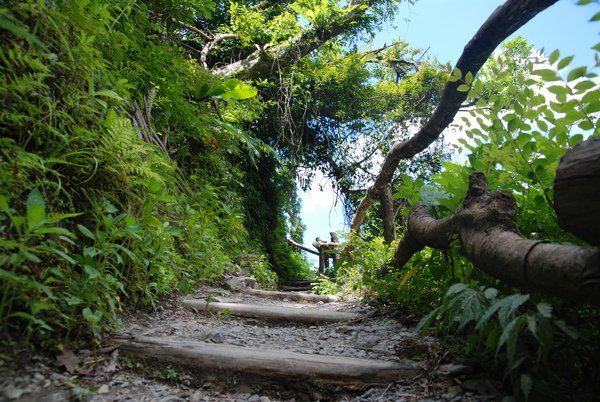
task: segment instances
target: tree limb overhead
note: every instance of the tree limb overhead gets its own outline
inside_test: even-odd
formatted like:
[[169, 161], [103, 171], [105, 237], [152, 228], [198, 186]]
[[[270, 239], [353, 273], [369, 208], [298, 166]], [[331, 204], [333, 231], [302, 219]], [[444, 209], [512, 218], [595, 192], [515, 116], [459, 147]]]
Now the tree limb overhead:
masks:
[[[392, 179], [400, 160], [410, 158], [422, 151], [438, 138], [443, 130], [450, 124], [463, 103], [467, 99], [468, 92], [459, 92], [457, 89], [461, 82], [452, 82], [448, 81], [445, 87], [438, 105], [431, 117], [418, 133], [408, 140], [395, 142], [389, 151], [385, 159], [380, 172], [373, 185], [361, 202], [351, 224], [351, 229], [357, 232], [360, 228], [373, 198], [378, 199], [381, 191]], [[558, 0], [509, 0], [504, 4], [496, 9], [467, 44], [455, 67], [461, 71], [463, 76], [470, 71], [474, 77], [499, 44], [540, 12], [554, 4]]]

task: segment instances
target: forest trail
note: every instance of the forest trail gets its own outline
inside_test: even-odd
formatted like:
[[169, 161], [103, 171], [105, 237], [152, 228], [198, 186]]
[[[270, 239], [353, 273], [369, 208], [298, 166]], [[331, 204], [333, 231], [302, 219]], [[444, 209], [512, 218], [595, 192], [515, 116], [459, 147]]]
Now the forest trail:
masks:
[[[174, 299], [160, 306], [156, 312], [145, 314], [128, 314], [123, 317], [123, 325], [118, 334], [109, 340], [93, 367], [83, 370], [84, 360], [80, 352], [63, 374], [62, 388], [49, 392], [53, 387], [16, 399], [20, 402], [36, 400], [62, 400], [76, 389], [88, 390], [88, 400], [95, 402], [124, 401], [250, 401], [254, 402], [327, 400], [336, 401], [480, 401], [501, 400], [503, 396], [498, 392], [499, 384], [476, 376], [471, 367], [448, 361], [446, 351], [429, 338], [420, 338], [414, 328], [405, 326], [390, 314], [356, 301], [338, 301], [333, 297], [253, 290], [249, 288], [202, 288], [193, 296]], [[29, 387], [36, 379], [48, 374], [33, 373]], [[78, 384], [68, 391], [63, 387], [70, 384]]]

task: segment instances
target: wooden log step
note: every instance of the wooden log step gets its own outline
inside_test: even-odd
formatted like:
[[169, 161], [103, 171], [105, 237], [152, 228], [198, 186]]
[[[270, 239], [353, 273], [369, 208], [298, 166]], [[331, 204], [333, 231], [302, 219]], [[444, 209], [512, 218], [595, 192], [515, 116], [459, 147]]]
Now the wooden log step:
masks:
[[149, 337], [133, 337], [128, 339], [124, 338], [113, 338], [114, 342], [118, 343], [121, 353], [133, 357], [178, 364], [207, 371], [222, 370], [226, 372], [246, 373], [268, 377], [285, 378], [353, 386], [361, 384], [394, 382], [400, 380], [411, 379], [423, 373], [423, 368], [414, 362], [406, 362], [388, 361], [335, 356], [305, 354], [281, 350], [261, 350], [237, 346], [176, 339]]
[[304, 309], [263, 305], [258, 305], [235, 303], [208, 302], [204, 300], [187, 299], [182, 301], [184, 307], [201, 311], [206, 311], [216, 313], [229, 313], [236, 316], [258, 318], [274, 320], [280, 320], [310, 323], [348, 321], [360, 318], [361, 316], [353, 313], [311, 309]]
[[248, 294], [268, 298], [281, 300], [286, 299], [299, 302], [307, 302], [316, 303], [321, 302], [325, 303], [334, 302], [338, 300], [337, 296], [325, 295], [319, 295], [307, 293], [296, 293], [280, 291], [272, 291], [256, 289], [245, 287], [240, 287], [235, 290]]

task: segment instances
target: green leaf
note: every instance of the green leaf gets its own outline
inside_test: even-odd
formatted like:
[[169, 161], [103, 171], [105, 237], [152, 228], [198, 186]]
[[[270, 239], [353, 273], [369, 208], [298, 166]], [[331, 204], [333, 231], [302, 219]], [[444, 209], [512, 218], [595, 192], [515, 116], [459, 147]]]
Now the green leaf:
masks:
[[454, 82], [458, 81], [462, 76], [462, 73], [460, 69], [458, 68], [454, 68], [452, 71], [452, 72], [448, 79], [449, 82]]
[[257, 89], [240, 81], [236, 79], [229, 79], [217, 85], [209, 90], [208, 94], [211, 96], [220, 98], [225, 99], [234, 99], [241, 100], [251, 98], [257, 95]]
[[115, 92], [111, 90], [100, 90], [93, 93], [93, 96], [101, 96], [117, 100], [122, 101], [123, 99], [120, 95]]
[[6, 213], [8, 213], [9, 209], [9, 206], [7, 197], [0, 195], [0, 210]]
[[594, 125], [591, 121], [587, 120], [582, 120], [578, 125], [578, 127], [585, 131], [590, 130], [594, 129]]
[[522, 373], [520, 377], [519, 385], [520, 385], [521, 392], [522, 392], [524, 396], [526, 401], [527, 401], [532, 389], [533, 385], [533, 383], [532, 379], [530, 375], [526, 373]]
[[586, 65], [581, 67], [577, 67], [570, 71], [567, 77], [567, 81], [572, 81], [583, 76], [587, 73], [587, 69]]
[[560, 53], [558, 49], [556, 50], [554, 50], [550, 55], [548, 60], [550, 64], [554, 64], [559, 58], [560, 57]]
[[538, 69], [540, 70], [535, 70], [531, 73], [534, 75], [540, 76], [544, 81], [556, 81], [560, 80], [560, 78], [556, 72], [556, 71], [549, 69]]
[[596, 21], [600, 20], [600, 12], [599, 12], [595, 14], [594, 14], [590, 20], [590, 22]]
[[524, 146], [532, 140], [532, 135], [527, 133], [520, 133], [515, 140], [520, 149], [521, 148], [525, 147]]
[[585, 91], [597, 87], [597, 84], [590, 80], [584, 80], [586, 81], [581, 81], [576, 84], [574, 88], [576, 90], [581, 91]]
[[466, 84], [462, 84], [457, 87], [457, 91], [462, 92], [468, 92], [470, 90], [470, 86]]
[[548, 91], [552, 93], [557, 95], [561, 95], [568, 94], [569, 92], [568, 88], [564, 87], [566, 86], [557, 85], [553, 85], [553, 86], [548, 87]]
[[81, 233], [87, 237], [93, 240], [96, 240], [96, 237], [94, 233], [92, 232], [86, 227], [80, 224], [77, 224], [76, 226]]
[[10, 32], [14, 35], [25, 39], [34, 44], [35, 44], [44, 50], [48, 50], [45, 44], [40, 41], [35, 35], [31, 33], [27, 30], [27, 26], [17, 19], [5, 9], [0, 9], [0, 29], [2, 29]]
[[65, 228], [59, 227], [42, 227], [36, 230], [37, 235], [38, 234], [55, 234], [62, 235], [70, 237], [74, 237], [74, 235], [72, 232]]
[[536, 305], [536, 307], [538, 311], [542, 316], [546, 318], [550, 318], [552, 315], [552, 307], [549, 303], [541, 302]]
[[570, 64], [574, 57], [575, 56], [568, 56], [562, 59], [561, 59], [557, 66], [557, 69], [560, 70], [566, 67]]
[[94, 312], [89, 308], [87, 307], [82, 310], [82, 314], [85, 319], [89, 322], [93, 324], [97, 323], [101, 320], [102, 316], [102, 312], [97, 310]]
[[465, 83], [469, 85], [471, 85], [474, 79], [474, 78], [473, 74], [469, 71], [465, 76]]
[[536, 123], [539, 129], [543, 132], [548, 132], [548, 125], [545, 121], [540, 119], [541, 120], [536, 121]]
[[41, 193], [38, 188], [34, 188], [29, 194], [27, 200], [27, 225], [29, 230], [31, 230], [44, 222], [46, 218], [45, 205], [45, 201]]

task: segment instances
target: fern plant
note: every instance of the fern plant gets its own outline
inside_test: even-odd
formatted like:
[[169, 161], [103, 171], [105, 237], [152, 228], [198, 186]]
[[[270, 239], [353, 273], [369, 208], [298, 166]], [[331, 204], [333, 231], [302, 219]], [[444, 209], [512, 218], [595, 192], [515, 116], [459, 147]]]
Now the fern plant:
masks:
[[515, 396], [522, 400], [545, 398], [556, 392], [563, 392], [569, 388], [593, 385], [589, 381], [600, 368], [597, 364], [590, 365], [589, 356], [598, 355], [599, 349], [593, 339], [597, 334], [586, 331], [582, 332], [555, 315], [551, 303], [544, 301], [534, 302], [530, 295], [517, 293], [502, 297], [495, 288], [457, 283], [449, 288], [441, 304], [421, 320], [418, 327], [422, 332], [433, 328], [434, 332], [460, 336], [464, 351], [476, 357], [482, 362], [492, 360], [504, 369], [504, 378], [512, 387]]

